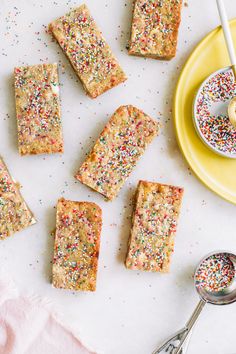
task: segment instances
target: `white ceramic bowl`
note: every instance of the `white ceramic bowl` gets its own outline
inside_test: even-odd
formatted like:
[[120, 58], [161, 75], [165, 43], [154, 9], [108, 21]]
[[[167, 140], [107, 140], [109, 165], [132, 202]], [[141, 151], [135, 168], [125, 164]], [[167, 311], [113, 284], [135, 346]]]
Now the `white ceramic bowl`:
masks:
[[[225, 157], [230, 158], [236, 159], [236, 148], [234, 153], [227, 151], [223, 151], [216, 147], [206, 138], [201, 130], [198, 118], [197, 109], [199, 105], [198, 101], [201, 97], [203, 90], [212, 78], [220, 73], [225, 73], [232, 70], [229, 66], [225, 68], [221, 69], [213, 73], [205, 79], [199, 88], [195, 96], [193, 104], [193, 119], [194, 125], [199, 136], [204, 143], [206, 145], [213, 151], [218, 154]], [[232, 94], [228, 100], [224, 101], [218, 101], [216, 102], [212, 100], [212, 115], [222, 115], [228, 116], [227, 110], [228, 106], [229, 103], [232, 98], [235, 97], [235, 93], [232, 93]], [[235, 146], [236, 144], [236, 134], [235, 135]], [[229, 124], [231, 124], [230, 121]], [[236, 133], [236, 129], [235, 132]]]

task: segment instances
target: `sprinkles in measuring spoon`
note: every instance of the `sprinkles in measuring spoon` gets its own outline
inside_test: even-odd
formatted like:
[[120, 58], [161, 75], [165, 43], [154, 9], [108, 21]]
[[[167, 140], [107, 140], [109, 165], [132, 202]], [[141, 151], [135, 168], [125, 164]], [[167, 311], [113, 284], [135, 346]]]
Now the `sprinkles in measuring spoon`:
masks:
[[211, 256], [210, 256], [203, 261], [200, 266], [195, 275], [195, 279], [197, 288], [202, 288], [209, 292], [219, 292], [224, 290], [230, 286], [235, 276], [235, 268], [233, 263], [227, 255], [223, 254], [216, 254]]

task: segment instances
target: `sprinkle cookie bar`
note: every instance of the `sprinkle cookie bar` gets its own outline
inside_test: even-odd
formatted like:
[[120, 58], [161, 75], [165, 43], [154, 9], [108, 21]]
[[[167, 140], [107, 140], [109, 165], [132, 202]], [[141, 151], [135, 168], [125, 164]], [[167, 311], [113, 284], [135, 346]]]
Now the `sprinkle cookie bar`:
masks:
[[63, 140], [60, 113], [59, 88], [57, 64], [42, 64], [42, 65], [19, 67], [15, 68], [14, 74], [15, 76], [15, 89], [16, 111], [18, 130], [18, 142], [19, 152], [21, 155], [36, 154], [46, 154], [63, 152]]
[[178, 31], [181, 19], [181, 14], [182, 0], [136, 0], [134, 7], [129, 54], [157, 59], [164, 59], [168, 60], [174, 57], [176, 54]]
[[102, 224], [102, 211], [96, 204], [88, 202], [79, 202], [66, 200], [62, 198], [58, 202], [57, 206], [56, 227], [53, 268], [53, 287], [81, 291], [96, 291], [96, 282], [100, 241], [100, 236]]
[[36, 221], [32, 213], [25, 202], [20, 193], [18, 184], [14, 182], [6, 166], [1, 157], [0, 158], [0, 241], [12, 235], [18, 231], [20, 231], [36, 223]]
[[174, 249], [174, 237], [176, 233], [177, 221], [179, 216], [183, 192], [182, 188], [144, 181], [140, 181], [137, 188], [136, 201], [133, 217], [133, 223], [132, 227], [128, 253], [126, 261], [126, 267], [130, 269], [157, 272], [168, 272], [170, 264], [170, 257]]
[[49, 25], [49, 29], [69, 59], [75, 71], [82, 83], [87, 93], [93, 98], [95, 98], [106, 91], [123, 82], [127, 79], [126, 76], [113, 55], [110, 48], [104, 39], [86, 5], [82, 5], [60, 18], [54, 21]]
[[136, 164], [138, 160], [145, 150], [148, 145], [158, 133], [159, 128], [159, 124], [140, 110], [130, 105], [118, 108], [105, 127], [91, 152], [82, 165], [75, 177], [80, 181], [103, 195], [110, 200], [115, 198]]

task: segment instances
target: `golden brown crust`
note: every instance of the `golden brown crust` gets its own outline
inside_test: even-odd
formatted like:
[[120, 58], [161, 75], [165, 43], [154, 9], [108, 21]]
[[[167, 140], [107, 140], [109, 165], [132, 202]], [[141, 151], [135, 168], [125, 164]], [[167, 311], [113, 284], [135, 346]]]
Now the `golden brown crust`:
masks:
[[6, 166], [1, 157], [0, 158], [0, 240], [4, 239], [14, 234], [15, 232], [20, 231], [36, 223], [36, 221], [32, 213], [28, 207], [21, 194], [19, 190], [19, 184], [14, 182]]
[[159, 124], [143, 112], [135, 107], [129, 105], [119, 107], [108, 122], [92, 150], [80, 168], [75, 177], [80, 181], [96, 191], [100, 193], [110, 200], [115, 198], [136, 164], [148, 145], [158, 133], [159, 129]]
[[16, 112], [18, 131], [18, 142], [19, 152], [21, 155], [36, 154], [46, 154], [63, 152], [63, 140], [60, 113], [59, 90], [59, 86], [57, 64], [46, 64], [24, 67], [17, 67], [14, 72], [15, 78], [15, 90]]
[[125, 81], [127, 78], [103, 37], [88, 9], [86, 5], [82, 5], [58, 19], [54, 21], [49, 25], [49, 29], [59, 44], [66, 55], [88, 94], [93, 98], [95, 98], [106, 91]]
[[129, 54], [137, 56], [148, 57], [155, 59], [160, 59], [169, 60], [176, 55], [176, 51], [178, 35], [178, 31], [181, 19], [182, 0], [155, 0], [151, 1], [143, 0], [136, 0], [134, 7]]
[[133, 223], [129, 242], [127, 258], [125, 263], [127, 268], [135, 270], [140, 270], [158, 272], [169, 272], [170, 258], [174, 248], [174, 239], [176, 232], [177, 223], [179, 216], [183, 194], [183, 189], [178, 187], [144, 181], [140, 181], [137, 188], [136, 201], [133, 216]]
[[62, 197], [58, 202], [57, 207], [56, 228], [54, 252], [53, 271], [53, 287], [81, 291], [96, 291], [96, 283], [100, 242], [100, 237], [102, 225], [102, 212], [99, 206], [94, 203], [86, 202], [79, 202], [66, 200]]

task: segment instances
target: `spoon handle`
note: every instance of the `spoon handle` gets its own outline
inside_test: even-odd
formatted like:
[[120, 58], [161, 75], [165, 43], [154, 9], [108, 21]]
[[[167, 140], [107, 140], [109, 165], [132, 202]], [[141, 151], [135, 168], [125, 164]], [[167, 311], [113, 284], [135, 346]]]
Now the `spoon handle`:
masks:
[[230, 58], [232, 69], [233, 69], [235, 74], [236, 74], [236, 58], [234, 46], [232, 37], [229, 24], [227, 17], [226, 11], [223, 0], [216, 0], [220, 17], [225, 39], [227, 45], [228, 53]]
[[173, 354], [184, 354], [186, 346], [185, 348], [186, 343], [189, 338], [192, 329], [202, 310], [206, 303], [205, 301], [201, 299], [198, 304], [191, 317], [183, 329], [182, 329], [173, 335], [157, 349], [151, 354], [160, 354], [164, 353]]
[[174, 352], [172, 353], [175, 354], [180, 354], [182, 350], [182, 348], [189, 335], [191, 330], [198, 318], [204, 307], [206, 303], [205, 301], [201, 299], [198, 304], [191, 317], [187, 323], [185, 329], [186, 327], [186, 330], [183, 335], [178, 346]]
[[[173, 354], [175, 349], [177, 348], [179, 344], [182, 337], [186, 330], [186, 328], [183, 328], [170, 337], [159, 347], [151, 354]], [[181, 354], [186, 354], [187, 352], [188, 341], [187, 343], [186, 341], [182, 348]], [[189, 338], [188, 339], [189, 341]]]

